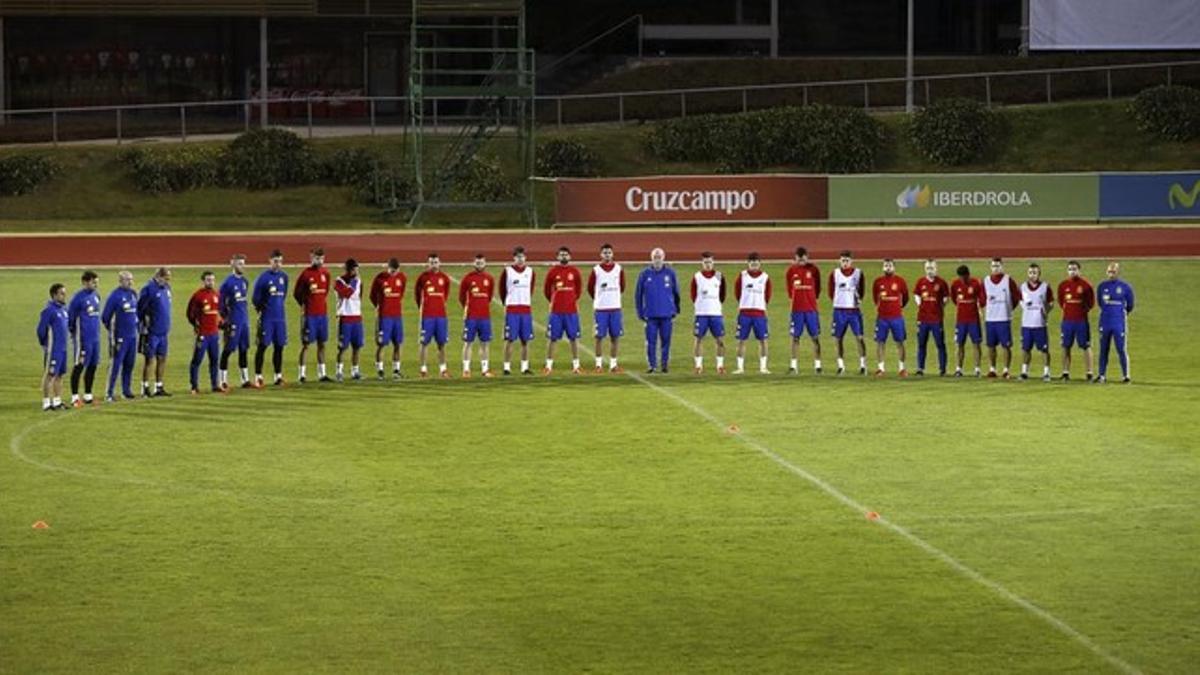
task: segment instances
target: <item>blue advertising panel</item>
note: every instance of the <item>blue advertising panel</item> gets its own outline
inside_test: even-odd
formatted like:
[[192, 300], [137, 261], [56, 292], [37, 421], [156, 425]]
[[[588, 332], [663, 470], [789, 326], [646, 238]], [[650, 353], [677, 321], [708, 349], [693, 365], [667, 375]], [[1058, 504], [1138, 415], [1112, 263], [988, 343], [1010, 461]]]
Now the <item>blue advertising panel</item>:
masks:
[[1105, 173], [1100, 176], [1100, 218], [1200, 218], [1200, 172], [1186, 173]]

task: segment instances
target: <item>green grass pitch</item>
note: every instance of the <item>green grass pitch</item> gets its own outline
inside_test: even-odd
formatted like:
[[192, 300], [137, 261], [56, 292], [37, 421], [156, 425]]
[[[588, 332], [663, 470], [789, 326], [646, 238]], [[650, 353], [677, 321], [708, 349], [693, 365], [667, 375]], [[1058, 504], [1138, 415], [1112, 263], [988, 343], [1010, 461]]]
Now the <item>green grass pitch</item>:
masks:
[[[1200, 394], [1195, 343], [1200, 321], [1186, 294], [1200, 279], [1200, 263], [1128, 260], [1125, 275], [1139, 293], [1130, 335], [1135, 385], [832, 377], [832, 342], [824, 338], [826, 376], [813, 377], [808, 345], [803, 345], [800, 377], [787, 377], [786, 302], [772, 303], [771, 376], [692, 376], [688, 320], [678, 322], [672, 374], [664, 377], [598, 376], [350, 383], [186, 397], [187, 328], [180, 315], [199, 271], [176, 270], [176, 323], [168, 385], [177, 396], [52, 415], [38, 412], [40, 361], [33, 330], [50, 281], [78, 284], [78, 270], [0, 271], [0, 434], [8, 443], [0, 458], [0, 672], [227, 671], [707, 671], [978, 672], [982, 671], [1189, 672], [1200, 662], [1200, 498]], [[641, 328], [628, 314], [622, 364], [636, 373], [645, 361]], [[883, 519], [875, 522], [797, 473], [804, 471]], [[416, 348], [410, 341], [403, 356], [411, 379]], [[102, 291], [115, 286], [115, 270], [102, 270]], [[1098, 283], [1102, 265], [1086, 260], [1086, 274]], [[285, 361], [289, 381], [295, 377], [295, 344]], [[1056, 283], [1064, 264], [1042, 261]], [[537, 335], [533, 364], [544, 358], [544, 337]], [[918, 264], [904, 263], [899, 271], [913, 282]], [[458, 340], [452, 340], [450, 368], [458, 371]]]

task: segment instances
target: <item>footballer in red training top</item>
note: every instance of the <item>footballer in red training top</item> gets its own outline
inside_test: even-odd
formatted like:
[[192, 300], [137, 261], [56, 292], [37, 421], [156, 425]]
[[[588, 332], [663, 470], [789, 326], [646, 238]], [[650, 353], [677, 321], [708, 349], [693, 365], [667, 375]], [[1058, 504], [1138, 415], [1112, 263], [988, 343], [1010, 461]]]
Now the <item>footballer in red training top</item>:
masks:
[[926, 259], [924, 266], [925, 275], [914, 285], [914, 296], [918, 304], [917, 369], [915, 373], [919, 376], [924, 374], [928, 340], [932, 335], [938, 352], [939, 375], [945, 375], [947, 366], [947, 349], [944, 332], [944, 309], [950, 297], [950, 288], [946, 281], [938, 275], [938, 266], [934, 259]]
[[895, 273], [894, 261], [890, 258], [885, 258], [882, 265], [883, 275], [873, 282], [873, 298], [877, 306], [877, 317], [875, 335], [877, 346], [878, 366], [875, 376], [883, 376], [885, 369], [884, 356], [886, 343], [889, 333], [897, 344], [899, 360], [898, 369], [900, 377], [908, 376], [905, 366], [905, 351], [906, 329], [903, 317], [903, 309], [909, 301], [909, 292], [906, 281]]
[[417, 279], [414, 285], [415, 299], [420, 312], [421, 330], [419, 353], [420, 373], [422, 377], [427, 377], [426, 353], [428, 344], [434, 340], [437, 344], [440, 377], [449, 377], [446, 367], [445, 345], [448, 340], [448, 321], [446, 311], [447, 298], [450, 292], [451, 279], [444, 272], [440, 271], [440, 256], [436, 253], [429, 253], [427, 260], [427, 269]]
[[318, 247], [310, 251], [310, 266], [300, 273], [293, 290], [294, 299], [303, 309], [303, 316], [301, 336], [302, 343], [298, 359], [299, 368], [298, 379], [300, 383], [306, 382], [306, 356], [308, 345], [315, 342], [317, 346], [318, 376], [322, 382], [332, 381], [326, 374], [325, 357], [325, 344], [328, 340], [328, 306], [327, 301], [332, 284], [332, 275], [324, 266], [324, 250]]
[[496, 286], [494, 278], [486, 270], [486, 256], [482, 253], [476, 253], [474, 261], [473, 270], [464, 276], [460, 282], [459, 301], [465, 312], [463, 339], [463, 377], [470, 377], [471, 347], [477, 338], [480, 344], [481, 376], [491, 377], [489, 358], [489, 350], [492, 337], [492, 325], [490, 319], [490, 309]]
[[1084, 351], [1087, 380], [1093, 380], [1093, 358], [1090, 342], [1090, 333], [1089, 312], [1096, 305], [1095, 293], [1091, 284], [1080, 275], [1081, 267], [1079, 262], [1072, 260], [1067, 265], [1067, 277], [1059, 284], [1057, 298], [1062, 310], [1061, 329], [1061, 343], [1063, 350], [1062, 380], [1070, 380], [1071, 349], [1076, 346]]
[[221, 328], [220, 297], [215, 287], [215, 275], [210, 271], [206, 271], [201, 275], [202, 285], [191, 297], [186, 310], [186, 315], [196, 334], [195, 346], [190, 366], [191, 393], [195, 394], [199, 393], [199, 367], [206, 354], [208, 355], [211, 386], [214, 392], [221, 390], [219, 379], [218, 363], [220, 352], [220, 332]]
[[792, 338], [791, 359], [788, 374], [798, 373], [798, 347], [801, 337], [807, 332], [813, 344], [814, 356], [814, 372], [821, 374], [821, 354], [819, 338], [820, 328], [819, 324], [818, 301], [821, 291], [821, 277], [819, 268], [810, 262], [806, 248], [798, 246], [794, 255], [794, 264], [789, 267], [786, 273], [787, 292], [792, 301], [790, 331]]
[[968, 338], [973, 343], [975, 354], [975, 364], [974, 375], [980, 376], [982, 353], [981, 347], [982, 337], [980, 309], [986, 304], [986, 297], [982, 284], [979, 279], [972, 277], [968, 266], [960, 265], [956, 270], [957, 277], [951, 285], [950, 294], [956, 305], [955, 341], [956, 345], [956, 368], [955, 377], [961, 377], [964, 360], [964, 347]]
[[555, 343], [565, 336], [571, 347], [573, 372], [580, 373], [580, 365], [578, 351], [578, 340], [581, 334], [577, 305], [583, 291], [583, 280], [579, 270], [570, 264], [571, 256], [569, 248], [563, 245], [557, 251], [557, 263], [551, 266], [544, 282], [544, 294], [550, 304], [547, 357], [544, 373], [549, 374], [553, 367]]
[[394, 257], [388, 261], [386, 269], [377, 274], [372, 282], [369, 299], [378, 312], [376, 336], [376, 363], [377, 377], [382, 380], [384, 376], [383, 350], [389, 343], [392, 347], [393, 379], [401, 378], [400, 360], [400, 351], [404, 340], [402, 310], [407, 281], [405, 274], [400, 270], [400, 261]]

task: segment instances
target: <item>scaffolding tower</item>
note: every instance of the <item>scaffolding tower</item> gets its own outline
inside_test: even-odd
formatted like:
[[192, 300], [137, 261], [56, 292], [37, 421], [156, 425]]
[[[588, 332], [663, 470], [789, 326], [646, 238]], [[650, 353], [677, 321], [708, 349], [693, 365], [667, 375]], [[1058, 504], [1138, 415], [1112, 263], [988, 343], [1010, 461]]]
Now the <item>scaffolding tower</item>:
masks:
[[[408, 95], [409, 149], [414, 186], [409, 225], [419, 222], [432, 209], [508, 208], [521, 211], [527, 226], [537, 226], [533, 199], [535, 66], [533, 50], [526, 48], [525, 0], [412, 0]], [[509, 176], [515, 173], [519, 184], [515, 195], [505, 194], [483, 200], [462, 194], [461, 185], [476, 169], [485, 146]]]

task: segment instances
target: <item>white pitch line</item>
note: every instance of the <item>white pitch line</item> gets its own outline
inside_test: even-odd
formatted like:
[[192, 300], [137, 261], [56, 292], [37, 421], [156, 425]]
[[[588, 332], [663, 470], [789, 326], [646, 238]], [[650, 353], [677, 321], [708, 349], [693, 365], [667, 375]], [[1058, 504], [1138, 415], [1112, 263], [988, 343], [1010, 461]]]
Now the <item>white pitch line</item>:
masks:
[[1195, 504], [1158, 504], [1142, 506], [1124, 506], [1111, 508], [1095, 507], [1071, 508], [1036, 511], [1026, 511], [989, 514], [960, 514], [940, 515], [910, 514], [905, 517], [906, 521], [941, 522], [1006, 521], [1011, 520], [1030, 520], [1046, 518], [1052, 519], [1061, 516], [1069, 516], [1111, 514], [1117, 515], [1165, 510], [1194, 509]]
[[336, 504], [339, 500], [332, 499], [297, 497], [284, 495], [275, 495], [217, 487], [204, 487], [168, 482], [161, 482], [130, 476], [122, 476], [89, 472], [42, 461], [28, 455], [21, 447], [30, 434], [67, 417], [74, 416], [69, 413], [45, 413], [53, 416], [32, 424], [10, 438], [10, 452], [14, 458], [44, 470], [96, 481], [127, 484], [168, 491], [218, 494], [235, 498], [263, 500], [279, 500], [292, 502], [316, 504]]
[[[1139, 675], [1141, 671], [1129, 663], [1114, 655], [1077, 629], [1043, 608], [970, 567], [958, 559], [881, 515], [873, 522], [888, 529], [962, 576], [983, 586], [999, 596], [1033, 615], [1127, 675]], [[746, 445], [779, 466], [809, 483], [837, 501], [864, 516], [868, 510], [864, 505], [811, 472], [791, 462], [762, 443], [740, 431], [732, 435]], [[642, 375], [626, 369], [624, 374], [674, 402], [724, 431], [729, 428], [726, 424], [702, 407], [648, 380]], [[580, 340], [579, 349], [595, 358], [595, 353]], [[499, 299], [495, 297], [494, 302], [502, 307]], [[545, 326], [535, 321], [541, 331]]]

